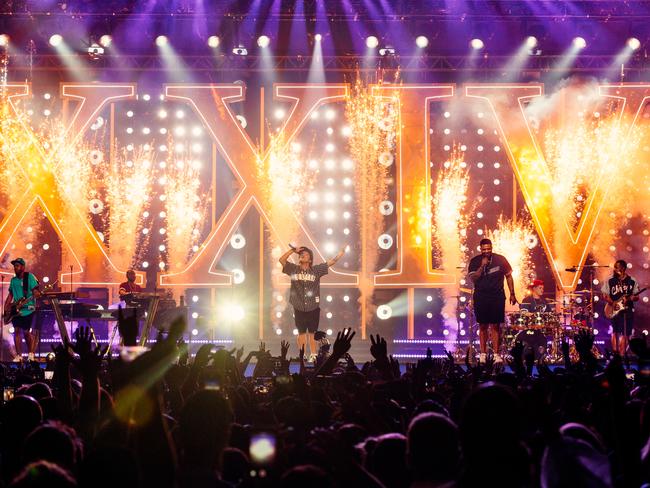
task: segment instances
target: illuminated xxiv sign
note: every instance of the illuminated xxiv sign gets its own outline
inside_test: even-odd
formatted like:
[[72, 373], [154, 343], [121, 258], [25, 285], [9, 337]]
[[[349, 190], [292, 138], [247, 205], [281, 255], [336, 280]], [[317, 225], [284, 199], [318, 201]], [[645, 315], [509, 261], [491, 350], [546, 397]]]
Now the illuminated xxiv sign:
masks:
[[[285, 222], [275, 222], [262, 204], [262, 189], [256, 175], [257, 164], [270, 156], [268, 150], [260, 151], [237, 120], [231, 105], [246, 98], [245, 89], [239, 84], [166, 85], [164, 94], [168, 99], [183, 101], [197, 113], [236, 179], [238, 190], [212, 228], [203, 244], [184, 269], [174, 272], [160, 272], [157, 286], [168, 287], [228, 286], [233, 281], [230, 273], [217, 269], [217, 262], [244, 215], [252, 207], [256, 208], [279, 243], [294, 239], [312, 246], [317, 256], [324, 256], [301, 216], [291, 211], [289, 201], [275, 203], [287, 207], [283, 215], [290, 215], [299, 236], [287, 236]], [[560, 216], [565, 222], [559, 227], [548, 198], [553, 192], [548, 165], [525, 109], [527, 103], [544, 94], [542, 85], [473, 84], [464, 86], [460, 94], [468, 99], [477, 99], [492, 111], [511, 166], [559, 286], [566, 291], [574, 289], [579, 275], [566, 273], [564, 268], [584, 263], [598, 225], [600, 213], [608, 196], [608, 186], [598, 174], [576, 226], [570, 225], [567, 216]], [[390, 101], [397, 107], [398, 122], [396, 156], [397, 257], [392, 270], [374, 273], [373, 286], [380, 288], [440, 287], [455, 284], [455, 273], [433, 268], [431, 223], [413, 222], [411, 206], [416, 199], [431, 202], [430, 149], [430, 112], [433, 106], [455, 96], [456, 86], [449, 84], [396, 85], [373, 88], [373, 96]], [[114, 284], [122, 281], [123, 273], [111, 260], [103, 242], [80, 210], [75, 221], [61, 219], [62, 207], [69, 204], [69, 195], [58, 189], [56, 168], [42, 164], [40, 172], [21, 168], [28, 184], [22, 196], [4, 211], [0, 227], [0, 254], [4, 254], [11, 239], [33, 204], [40, 204], [56, 232], [74, 257], [84, 245], [84, 263], [77, 260], [74, 281], [78, 285]], [[344, 101], [350, 94], [346, 84], [278, 84], [273, 88], [276, 99], [290, 103], [291, 107], [281, 129], [283, 144], [291, 144], [313, 112], [323, 105]], [[61, 85], [61, 98], [78, 103], [65, 128], [67, 144], [77, 140], [106, 105], [114, 101], [133, 98], [137, 92], [134, 84], [87, 84], [65, 83]], [[622, 148], [626, 143], [628, 135], [638, 123], [641, 109], [650, 95], [650, 85], [641, 84], [601, 85], [598, 94], [605, 99], [615, 100]], [[324, 285], [352, 287], [359, 285], [359, 273], [332, 270], [324, 281]], [[16, 100], [30, 96], [28, 84], [10, 84], [5, 88], [11, 116], [16, 116]], [[35, 136], [29, 148], [36, 166], [47, 157]], [[10, 141], [0, 132], [0, 141], [12, 150]], [[62, 284], [71, 282], [69, 273], [61, 272]], [[83, 234], [83, 239], [69, 239], [71, 232]], [[33, 130], [20, 119], [27, 134]], [[425, 195], [415, 194], [425, 188]], [[48, 155], [57, 148], [48, 148]]]

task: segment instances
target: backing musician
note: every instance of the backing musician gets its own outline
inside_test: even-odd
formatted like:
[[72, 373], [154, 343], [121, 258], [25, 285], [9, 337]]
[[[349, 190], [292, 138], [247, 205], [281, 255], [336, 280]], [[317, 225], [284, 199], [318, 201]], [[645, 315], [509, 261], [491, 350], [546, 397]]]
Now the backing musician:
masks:
[[36, 308], [36, 299], [40, 297], [39, 282], [33, 274], [25, 271], [25, 260], [22, 258], [18, 258], [10, 262], [14, 268], [15, 276], [10, 280], [8, 296], [5, 301], [4, 308], [5, 315], [10, 314], [12, 305], [24, 298], [26, 299], [11, 321], [14, 328], [14, 341], [16, 354], [14, 361], [22, 361], [22, 340], [20, 336], [21, 330], [28, 350], [28, 360], [34, 361], [38, 338], [37, 332], [33, 327], [34, 317], [34, 312]]
[[547, 300], [543, 297], [544, 289], [544, 282], [536, 278], [529, 286], [530, 294], [523, 299], [519, 306], [521, 310], [525, 310], [532, 313], [539, 312], [551, 312], [552, 309]]
[[480, 244], [480, 255], [471, 258], [468, 269], [470, 278], [474, 283], [474, 290], [473, 299], [475, 316], [479, 326], [480, 355], [479, 362], [486, 362], [488, 333], [491, 339], [495, 362], [501, 362], [503, 358], [498, 354], [500, 343], [500, 326], [505, 320], [505, 294], [503, 282], [505, 277], [509, 291], [509, 301], [512, 306], [517, 303], [512, 275], [512, 268], [505, 257], [492, 252], [492, 242], [488, 239], [481, 239]]
[[136, 272], [132, 269], [128, 269], [126, 275], [127, 281], [120, 284], [118, 292], [121, 300], [128, 302], [130, 297], [133, 293], [137, 293], [142, 292], [142, 287], [136, 283]]
[[622, 299], [625, 306], [623, 310], [611, 318], [612, 329], [611, 341], [613, 350], [624, 356], [628, 342], [628, 337], [633, 334], [634, 322], [634, 313], [633, 302], [638, 301], [639, 296], [635, 294], [639, 291], [637, 281], [627, 274], [627, 262], [621, 259], [616, 261], [614, 265], [614, 273], [612, 277], [605, 281], [601, 289], [604, 298], [608, 304], [612, 305], [618, 300]]

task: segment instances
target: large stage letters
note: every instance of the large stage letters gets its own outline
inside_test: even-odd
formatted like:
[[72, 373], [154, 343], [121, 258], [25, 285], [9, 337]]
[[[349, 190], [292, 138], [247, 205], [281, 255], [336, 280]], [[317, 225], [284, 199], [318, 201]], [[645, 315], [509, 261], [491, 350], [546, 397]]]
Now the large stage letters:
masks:
[[[525, 102], [543, 95], [542, 84], [467, 84], [462, 92], [465, 97], [479, 99], [488, 105], [496, 118], [499, 132], [517, 180], [558, 283], [565, 292], [576, 288], [578, 275], [566, 273], [564, 268], [585, 262], [604, 201], [608, 196], [606, 182], [600, 181], [590, 196], [577, 228], [573, 229], [566, 223], [562, 229], [553, 231], [550, 224], [550, 209], [545, 200], [553, 189], [548, 182], [548, 168], [524, 110]], [[198, 252], [184, 270], [176, 273], [160, 273], [158, 287], [215, 287], [231, 285], [231, 274], [215, 268], [224, 248], [245, 213], [254, 206], [280, 242], [288, 242], [281, 222], [272, 222], [261, 203], [261, 190], [255, 177], [258, 158], [268, 158], [268, 151], [261, 154], [236, 119], [230, 104], [244, 99], [245, 89], [239, 84], [199, 84], [195, 85], [168, 85], [165, 90], [166, 98], [185, 101], [198, 113], [240, 185], [239, 190], [217, 222]], [[419, 227], [413, 214], [415, 201], [423, 193], [426, 202], [431, 200], [431, 178], [429, 172], [429, 112], [431, 104], [454, 96], [454, 84], [405, 85], [395, 86], [374, 86], [374, 96], [396, 100], [399, 106], [399, 121], [397, 169], [398, 200], [397, 257], [394, 271], [375, 273], [374, 282], [377, 287], [394, 288], [435, 287], [454, 285], [453, 273], [433, 269], [431, 257], [431, 226]], [[13, 235], [30, 208], [37, 203], [41, 205], [59, 237], [76, 259], [74, 248], [70, 247], [67, 237], [71, 225], [83, 229], [86, 263], [77, 262], [74, 283], [78, 285], [113, 285], [122, 280], [124, 270], [118, 270], [111, 261], [101, 240], [79, 208], [77, 221], [61, 223], [60, 211], [68, 199], [56, 183], [56, 166], [47, 163], [45, 150], [33, 139], [32, 150], [38, 159], [34, 164], [43, 170], [36, 172], [22, 168], [29, 185], [22, 197], [6, 210], [0, 226], [0, 255], [4, 254]], [[135, 97], [135, 84], [93, 84], [63, 83], [61, 87], [61, 99], [78, 102], [66, 125], [67, 143], [72, 143], [79, 138], [107, 103]], [[279, 84], [274, 87], [275, 98], [292, 103], [283, 128], [285, 144], [289, 144], [301, 130], [312, 112], [325, 104], [344, 101], [350, 92], [346, 84]], [[620, 100], [617, 105], [623, 141], [638, 121], [640, 112], [650, 95], [650, 84], [600, 85], [600, 96]], [[359, 274], [332, 270], [323, 285], [353, 287], [359, 284]], [[30, 95], [29, 84], [9, 84], [6, 88], [10, 108], [15, 110], [15, 101]], [[323, 258], [318, 246], [299, 215], [289, 212], [295, 218], [300, 230], [299, 242], [307, 243], [314, 248], [318, 257]], [[71, 282], [69, 273], [61, 269], [60, 277], [63, 284]], [[559, 259], [556, 250], [561, 248], [564, 261]], [[1, 133], [0, 142], [10, 143]], [[138, 281], [143, 282], [143, 275], [139, 272]], [[23, 122], [25, 131], [32, 130]]]

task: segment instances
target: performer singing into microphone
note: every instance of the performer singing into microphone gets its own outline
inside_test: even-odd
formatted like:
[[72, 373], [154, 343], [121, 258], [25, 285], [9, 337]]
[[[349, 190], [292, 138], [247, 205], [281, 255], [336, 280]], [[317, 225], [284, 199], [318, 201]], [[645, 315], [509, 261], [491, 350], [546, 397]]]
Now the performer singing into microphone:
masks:
[[[316, 356], [317, 351], [314, 333], [318, 330], [320, 315], [320, 278], [327, 274], [329, 267], [333, 266], [345, 253], [345, 248], [341, 249], [335, 257], [321, 264], [313, 265], [313, 252], [307, 247], [291, 248], [279, 258], [283, 273], [291, 276], [290, 302], [294, 309], [295, 324], [298, 331], [297, 341], [299, 350], [309, 342], [310, 358]], [[299, 255], [299, 264], [297, 265], [288, 261], [289, 256], [294, 253]]]
[[627, 262], [621, 259], [615, 262], [613, 276], [604, 283], [601, 289], [604, 298], [608, 304], [612, 305], [617, 301], [622, 299], [625, 306], [623, 310], [615, 315], [611, 318], [612, 328], [611, 341], [612, 349], [622, 355], [624, 355], [627, 347], [629, 335], [632, 335], [634, 326], [634, 313], [633, 302], [638, 301], [639, 297], [637, 294], [639, 290], [637, 281], [627, 274]]
[[503, 282], [505, 277], [509, 291], [509, 301], [511, 305], [517, 304], [511, 266], [504, 256], [492, 252], [492, 242], [486, 238], [480, 241], [480, 254], [471, 259], [468, 268], [470, 278], [474, 283], [473, 305], [475, 314], [479, 327], [480, 352], [479, 361], [486, 362], [488, 335], [491, 339], [495, 362], [501, 362], [503, 358], [499, 355], [500, 337], [500, 325], [505, 321], [505, 294]]

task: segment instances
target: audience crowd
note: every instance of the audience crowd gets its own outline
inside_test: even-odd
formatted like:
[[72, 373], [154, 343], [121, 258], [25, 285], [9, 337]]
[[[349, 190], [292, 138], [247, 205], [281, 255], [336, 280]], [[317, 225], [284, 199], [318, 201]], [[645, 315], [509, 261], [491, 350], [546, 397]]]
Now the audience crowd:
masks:
[[[339, 332], [329, 351], [321, 354], [314, 365], [305, 364], [303, 350], [296, 353], [301, 372], [290, 375], [290, 345], [284, 341], [276, 357], [262, 345], [245, 357], [243, 349], [223, 350], [205, 344], [191, 361], [181, 339], [185, 324], [179, 321], [149, 350], [134, 358], [112, 358], [94, 344], [89, 329], [79, 328], [72, 344], [56, 347], [52, 378], [45, 381], [42, 368], [34, 364], [3, 371], [5, 389], [15, 387], [15, 397], [6, 398], [1, 410], [0, 465], [4, 486], [19, 487], [285, 487], [289, 488], [362, 487], [638, 487], [650, 482], [650, 377], [645, 375], [648, 353], [644, 338], [631, 344], [639, 360], [639, 371], [627, 374], [623, 359], [615, 354], [600, 362], [592, 354], [593, 336], [583, 332], [575, 339], [576, 359], [564, 344], [565, 365], [552, 368], [536, 359], [520, 344], [515, 345], [509, 364], [456, 364], [451, 354], [445, 360], [428, 357], [402, 368], [388, 353], [386, 340], [372, 335], [369, 348], [373, 361], [358, 365], [348, 353], [355, 334], [348, 329]], [[120, 318], [119, 329], [127, 348], [136, 344], [137, 324], [133, 318]], [[253, 376], [243, 375], [255, 358]]]

